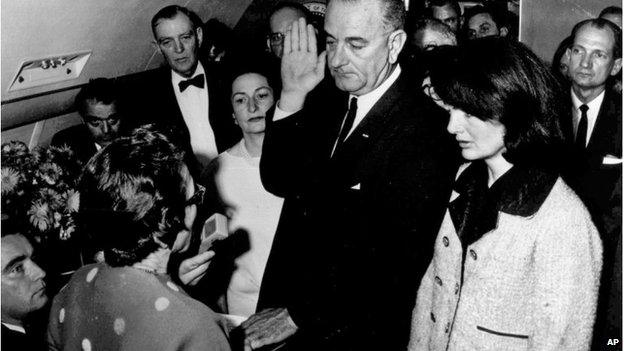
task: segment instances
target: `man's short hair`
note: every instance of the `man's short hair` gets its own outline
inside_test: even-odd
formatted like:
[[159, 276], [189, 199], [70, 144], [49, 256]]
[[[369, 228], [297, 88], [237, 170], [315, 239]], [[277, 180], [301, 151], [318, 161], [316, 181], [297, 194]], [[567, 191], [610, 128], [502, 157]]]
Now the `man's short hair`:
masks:
[[438, 7], [451, 6], [456, 13], [459, 18], [462, 14], [461, 10], [461, 6], [460, 6], [458, 1], [454, 0], [431, 0], [429, 7], [431, 16], [433, 13], [433, 7]]
[[171, 247], [180, 230], [184, 228], [186, 194], [183, 189], [184, 179], [181, 172], [184, 164], [182, 153], [162, 134], [143, 128], [134, 131], [130, 136], [117, 139], [103, 149], [88, 162], [79, 181], [80, 203], [78, 214], [78, 222], [81, 232], [95, 251], [103, 250], [106, 262], [113, 266], [125, 266], [138, 262], [157, 250], [159, 246], [153, 241], [154, 236]]
[[599, 29], [610, 29], [614, 37], [614, 41], [613, 50], [614, 59], [622, 58], [622, 48], [621, 29], [611, 21], [601, 18], [594, 18], [582, 21], [576, 24], [573, 29], [571, 35], [574, 41], [579, 30], [586, 25], [588, 25], [591, 27]]
[[93, 101], [107, 105], [115, 103], [119, 106], [119, 88], [115, 80], [105, 78], [97, 78], [91, 80], [80, 90], [75, 99], [74, 104], [75, 107], [82, 117], [86, 112], [88, 101]]
[[158, 22], [164, 19], [172, 19], [181, 13], [187, 16], [190, 20], [194, 31], [201, 27], [203, 23], [201, 19], [196, 13], [185, 7], [177, 5], [170, 5], [163, 8], [156, 13], [153, 17], [151, 21], [151, 28], [155, 39], [156, 37], [156, 27], [158, 24]]
[[608, 15], [622, 15], [622, 8], [618, 6], [608, 6], [601, 11], [598, 17], [602, 17]]
[[499, 30], [503, 27], [508, 27], [507, 19], [504, 13], [497, 8], [491, 5], [487, 5], [483, 6], [482, 5], [478, 5], [470, 8], [465, 11], [464, 18], [464, 25], [467, 30], [468, 25], [471, 18], [479, 14], [488, 14], [496, 24]]
[[[384, 24], [387, 28], [391, 30], [404, 29], [406, 13], [404, 1], [400, 0], [377, 0], [382, 7], [383, 15], [383, 20]], [[328, 0], [331, 1], [340, 1], [350, 3], [356, 3], [361, 0]]]
[[[508, 162], [517, 165], [537, 165], [547, 167], [556, 167], [563, 145], [563, 134], [558, 119], [564, 111], [563, 95], [559, 83], [542, 60], [523, 44], [500, 37], [485, 37], [466, 42], [462, 46], [448, 48], [454, 50], [434, 65], [430, 72], [431, 82], [436, 94], [446, 103], [482, 120], [499, 120], [505, 127], [504, 143], [507, 150], [503, 155]], [[491, 53], [496, 59], [490, 60], [483, 60], [483, 52]]]

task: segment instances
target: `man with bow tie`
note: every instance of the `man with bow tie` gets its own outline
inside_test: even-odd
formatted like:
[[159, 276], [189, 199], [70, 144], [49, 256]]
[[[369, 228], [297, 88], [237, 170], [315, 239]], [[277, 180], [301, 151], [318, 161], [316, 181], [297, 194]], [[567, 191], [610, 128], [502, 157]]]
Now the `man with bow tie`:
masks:
[[151, 26], [154, 37], [154, 43], [166, 61], [166, 66], [151, 73], [143, 83], [140, 89], [142, 97], [141, 103], [136, 105], [141, 111], [135, 115], [135, 124], [154, 123], [177, 144], [195, 158], [187, 157], [187, 162], [194, 176], [198, 176], [203, 168], [222, 151], [230, 147], [241, 138], [240, 132], [227, 112], [228, 98], [219, 87], [219, 79], [207, 63], [200, 62], [198, 54], [202, 39], [201, 19], [192, 11], [182, 6], [172, 5], [163, 8], [153, 16]]

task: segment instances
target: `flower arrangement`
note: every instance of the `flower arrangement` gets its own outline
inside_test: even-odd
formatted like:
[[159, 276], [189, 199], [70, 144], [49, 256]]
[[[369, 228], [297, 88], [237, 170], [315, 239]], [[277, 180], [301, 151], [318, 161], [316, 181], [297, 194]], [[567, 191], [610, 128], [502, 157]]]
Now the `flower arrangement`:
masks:
[[70, 238], [76, 227], [75, 218], [79, 203], [79, 195], [76, 189], [77, 183], [83, 166], [68, 147], [54, 147], [38, 148], [31, 152], [24, 143], [17, 141], [12, 141], [1, 145], [1, 178], [2, 214], [22, 222], [33, 237], [40, 242], [48, 239], [50, 235], [58, 235], [58, 239], [65, 240]]

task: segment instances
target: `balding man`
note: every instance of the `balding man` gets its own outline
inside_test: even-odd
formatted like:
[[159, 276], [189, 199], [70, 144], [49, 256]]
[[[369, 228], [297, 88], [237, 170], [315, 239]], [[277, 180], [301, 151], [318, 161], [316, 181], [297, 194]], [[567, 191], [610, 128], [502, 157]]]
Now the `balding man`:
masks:
[[[617, 308], [606, 308], [609, 295], [621, 297], [621, 252], [617, 253], [616, 248], [621, 246], [621, 200], [622, 154], [622, 97], [612, 89], [608, 89], [609, 79], [620, 72], [622, 64], [621, 47], [621, 31], [614, 23], [601, 18], [584, 20], [575, 26], [571, 35], [573, 42], [565, 54], [569, 59], [569, 73], [572, 79], [571, 96], [571, 117], [564, 122], [573, 152], [573, 165], [567, 180], [585, 203], [590, 211], [603, 240], [604, 252], [604, 264], [596, 325], [594, 329], [599, 337], [598, 346], [606, 345], [607, 338], [621, 334], [621, 302]], [[610, 289], [611, 285], [618, 291], [614, 294]]]

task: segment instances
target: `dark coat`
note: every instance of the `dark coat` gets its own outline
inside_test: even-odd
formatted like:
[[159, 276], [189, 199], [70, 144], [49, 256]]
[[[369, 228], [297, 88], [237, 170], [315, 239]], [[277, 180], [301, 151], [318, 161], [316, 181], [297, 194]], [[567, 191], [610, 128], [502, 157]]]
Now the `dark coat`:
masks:
[[[622, 313], [621, 305], [616, 304], [618, 308], [609, 307], [613, 298], [617, 299], [621, 290], [621, 233], [621, 224], [622, 220], [621, 205], [622, 200], [621, 193], [622, 163], [609, 164], [605, 158], [608, 154], [612, 158], [622, 159], [622, 97], [611, 89], [607, 88], [592, 134], [584, 154], [573, 154], [565, 179], [580, 197], [588, 208], [603, 240], [603, 268], [594, 337], [594, 345], [604, 345], [612, 335], [620, 335], [622, 331], [621, 317]], [[574, 141], [572, 115], [563, 124], [570, 146]], [[572, 104], [570, 100], [570, 112]]]
[[1, 349], [8, 351], [26, 350], [33, 351], [47, 350], [45, 339], [43, 333], [33, 335], [31, 334], [26, 334], [12, 330], [3, 325], [1, 326]]
[[[162, 67], [143, 76], [130, 87], [128, 95], [136, 98], [132, 99], [129, 106], [132, 112], [128, 123], [133, 127], [153, 123], [187, 154], [186, 162], [197, 180], [199, 175], [198, 164], [194, 157], [190, 142], [190, 135], [179, 107], [171, 81], [171, 69], [167, 67]], [[239, 127], [235, 125], [231, 113], [229, 98], [227, 94], [228, 89], [224, 89], [230, 82], [224, 83], [210, 65], [203, 63], [208, 90], [209, 112], [209, 121], [214, 133], [217, 148], [219, 153], [225, 151], [241, 139], [242, 135]]]
[[97, 151], [94, 140], [86, 125], [80, 124], [65, 129], [56, 133], [52, 138], [51, 145], [58, 146], [66, 145], [73, 151], [78, 159], [84, 166], [88, 161]]
[[445, 130], [447, 117], [421, 93], [419, 86], [409, 83], [405, 71], [375, 105], [332, 158], [331, 151], [347, 108], [347, 93], [330, 94], [323, 90], [323, 97], [309, 95], [304, 109], [282, 120], [268, 123], [260, 166], [263, 183], [267, 190], [286, 199], [262, 283], [258, 311], [267, 307], [286, 307], [300, 329], [289, 343], [292, 349], [364, 349], [403, 350], [407, 347], [412, 310], [418, 285], [432, 257], [433, 242], [442, 219], [456, 168], [455, 144]]

